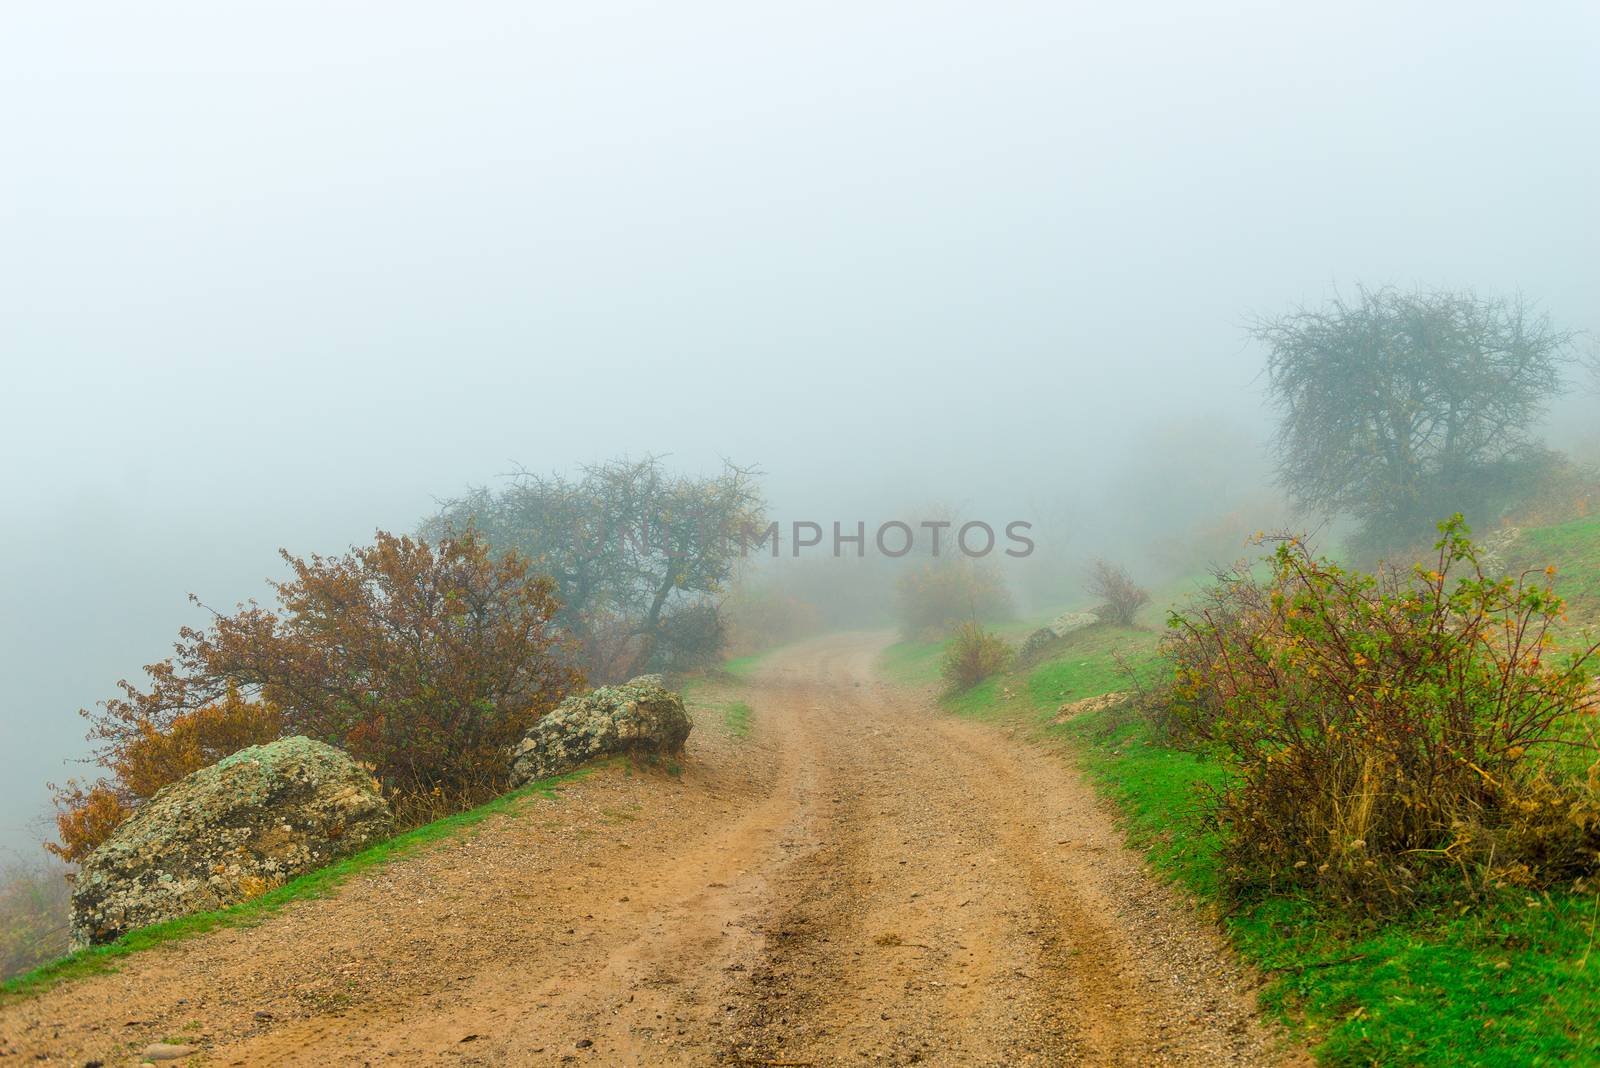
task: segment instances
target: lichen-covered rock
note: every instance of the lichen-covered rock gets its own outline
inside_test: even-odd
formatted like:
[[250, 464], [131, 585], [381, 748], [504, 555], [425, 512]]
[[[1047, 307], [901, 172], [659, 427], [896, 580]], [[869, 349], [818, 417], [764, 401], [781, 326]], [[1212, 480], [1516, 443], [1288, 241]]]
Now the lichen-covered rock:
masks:
[[1056, 617], [1051, 623], [1049, 628], [1058, 637], [1063, 637], [1075, 631], [1099, 623], [1099, 617], [1092, 612], [1068, 612]]
[[1017, 657], [1018, 663], [1024, 666], [1031, 664], [1036, 656], [1059, 638], [1056, 632], [1050, 627], [1040, 627], [1029, 634], [1027, 638], [1018, 650]]
[[680, 754], [692, 727], [680, 695], [664, 688], [659, 676], [640, 676], [620, 685], [604, 687], [568, 699], [534, 725], [511, 751], [512, 786], [564, 772], [594, 757], [618, 752]]
[[71, 935], [76, 946], [108, 942], [135, 928], [240, 902], [392, 834], [394, 817], [370, 775], [339, 749], [299, 736], [243, 749], [160, 790], [83, 861], [72, 886]]

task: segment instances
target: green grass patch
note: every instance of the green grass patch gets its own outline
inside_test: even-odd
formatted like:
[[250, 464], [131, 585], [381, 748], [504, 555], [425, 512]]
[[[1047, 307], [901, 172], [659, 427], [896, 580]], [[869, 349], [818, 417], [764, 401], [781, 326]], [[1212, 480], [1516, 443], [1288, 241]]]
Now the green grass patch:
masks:
[[906, 685], [923, 685], [936, 683], [940, 680], [941, 660], [945, 647], [945, 641], [901, 641], [886, 648], [880, 656], [878, 667], [883, 675], [896, 682]]
[[723, 708], [723, 722], [727, 730], [736, 737], [747, 737], [750, 731], [753, 712], [751, 706], [743, 701], [736, 701], [726, 704]]
[[1026, 675], [1024, 683], [1027, 694], [1036, 704], [1052, 706], [1129, 688], [1136, 680], [1152, 677], [1157, 669], [1158, 659], [1156, 649], [1159, 635], [1153, 631], [1100, 624], [1069, 635], [1057, 656], [1034, 667]]
[[1530, 529], [1512, 546], [1510, 565], [1520, 568], [1556, 567], [1555, 589], [1567, 602], [1574, 622], [1600, 624], [1600, 517], [1590, 517], [1548, 527]]
[[1202, 828], [1201, 786], [1220, 782], [1220, 768], [1190, 753], [1153, 746], [1144, 722], [1113, 710], [1081, 716], [1047, 729], [1071, 743], [1080, 762], [1100, 790], [1113, 798], [1126, 818], [1124, 829], [1131, 844], [1147, 852], [1160, 870], [1183, 883], [1186, 888], [1204, 898], [1215, 898], [1221, 888], [1217, 858], [1220, 841], [1215, 832]]
[[[1116, 801], [1128, 841], [1147, 854], [1155, 870], [1213, 908], [1240, 956], [1266, 976], [1260, 1003], [1312, 1049], [1319, 1063], [1338, 1068], [1375, 1065], [1482, 1066], [1600, 1064], [1600, 896], [1592, 891], [1530, 894], [1506, 888], [1478, 901], [1428, 906], [1382, 926], [1364, 925], [1302, 894], [1240, 902], [1226, 897], [1219, 835], [1204, 826], [1204, 788], [1222, 783], [1223, 768], [1199, 754], [1160, 746], [1143, 719], [1121, 707], [1053, 723], [1059, 704], [1128, 687], [1127, 666], [1144, 676], [1159, 672], [1155, 633], [1101, 626], [1070, 634], [1050, 660], [942, 700], [956, 714], [1031, 724], [1040, 735], [1060, 740], [1102, 793]], [[896, 646], [884, 662], [903, 678], [937, 662], [938, 647]]]
[[[1155, 670], [1158, 634], [1149, 630], [1102, 624], [1079, 630], [1062, 639], [1054, 658], [990, 678], [965, 691], [944, 693], [940, 701], [951, 710], [971, 717], [988, 718], [1017, 710], [1010, 706], [1021, 695], [1029, 706], [1051, 711], [1061, 703], [1130, 687], [1135, 677], [1145, 677]], [[879, 669], [885, 677], [905, 685], [942, 684], [940, 671], [947, 641], [902, 642], [889, 646], [880, 656]]]
[[1008, 713], [1009, 705], [1014, 693], [1009, 684], [1010, 676], [1002, 675], [992, 677], [964, 691], [945, 693], [941, 698], [941, 703], [950, 710], [969, 718], [988, 719], [998, 718]]
[[1220, 768], [1189, 753], [1156, 746], [1143, 723], [1108, 712], [1079, 717], [1055, 729], [1072, 742], [1093, 782], [1120, 805], [1129, 841], [1147, 852], [1157, 870], [1228, 915], [1223, 924], [1242, 957], [1270, 976], [1260, 1001], [1312, 1047], [1319, 1062], [1339, 1068], [1373, 1065], [1555, 1065], [1600, 1063], [1600, 953], [1591, 953], [1600, 896], [1567, 892], [1532, 895], [1509, 889], [1468, 906], [1424, 908], [1383, 926], [1363, 928], [1306, 896], [1273, 897], [1245, 905], [1224, 902], [1218, 836], [1200, 827], [1200, 787], [1221, 781]]
[[252, 926], [292, 902], [327, 896], [350, 878], [365, 871], [410, 856], [435, 843], [461, 836], [489, 817], [510, 811], [524, 799], [536, 796], [554, 800], [561, 786], [590, 773], [586, 769], [534, 782], [481, 805], [413, 829], [295, 879], [254, 899], [223, 909], [191, 915], [133, 931], [112, 943], [80, 950], [0, 984], [0, 1005], [39, 994], [64, 981], [115, 971], [121, 958], [219, 928]]
[[764, 652], [731, 659], [723, 665], [722, 671], [738, 679], [750, 679], [759, 668], [768, 653]]

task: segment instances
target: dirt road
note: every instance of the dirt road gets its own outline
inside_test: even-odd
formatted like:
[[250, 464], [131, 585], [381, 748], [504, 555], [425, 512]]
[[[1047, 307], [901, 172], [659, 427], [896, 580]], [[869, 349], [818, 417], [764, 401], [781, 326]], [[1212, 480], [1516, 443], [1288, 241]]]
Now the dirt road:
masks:
[[752, 735], [735, 739], [714, 715], [702, 715], [680, 775], [617, 767], [483, 825], [476, 835], [352, 881], [334, 898], [295, 904], [253, 928], [221, 931], [131, 958], [117, 974], [85, 980], [0, 1011], [0, 1051], [70, 1063], [134, 1064], [147, 1043], [174, 1038], [199, 1042], [203, 1064], [718, 1065], [1236, 1065], [1269, 1063], [1266, 1041], [1212, 932], [1143, 873], [1088, 790], [1059, 758], [995, 728], [940, 716], [926, 699], [873, 678], [880, 638], [834, 637], [779, 653], [741, 694], [755, 709]]

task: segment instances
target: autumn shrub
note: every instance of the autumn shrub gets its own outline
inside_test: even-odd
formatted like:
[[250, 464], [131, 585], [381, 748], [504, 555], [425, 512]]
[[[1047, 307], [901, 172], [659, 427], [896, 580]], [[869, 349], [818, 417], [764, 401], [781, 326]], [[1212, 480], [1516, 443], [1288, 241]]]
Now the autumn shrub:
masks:
[[280, 738], [284, 722], [278, 710], [268, 702], [247, 700], [231, 687], [219, 701], [174, 715], [163, 730], [149, 719], [138, 720], [103, 748], [99, 759], [111, 776], [86, 787], [73, 781], [55, 791], [58, 843], [46, 843], [46, 848], [68, 861], [77, 862], [103, 842], [139, 803], [163, 787], [246, 747]]
[[70, 779], [64, 786], [51, 785], [56, 814], [58, 841], [44, 843], [46, 849], [67, 861], [74, 863], [84, 858], [109, 837], [134, 811], [136, 802], [113, 781], [101, 780], [87, 785]]
[[968, 622], [958, 628], [948, 644], [942, 663], [942, 676], [954, 690], [965, 690], [1004, 670], [1013, 659], [1013, 650], [1003, 639], [974, 622]]
[[154, 789], [247, 744], [298, 733], [337, 746], [370, 767], [400, 811], [429, 815], [484, 799], [502, 789], [508, 777], [507, 747], [583, 680], [567, 661], [556, 626], [554, 584], [513, 553], [494, 557], [473, 533], [434, 544], [379, 532], [374, 544], [335, 558], [284, 556], [292, 577], [274, 584], [275, 610], [250, 602], [230, 615], [216, 613], [208, 629], [183, 628], [174, 657], [147, 667], [147, 689], [121, 682], [122, 695], [84, 713], [108, 780], [88, 788], [73, 786], [57, 795], [62, 855], [80, 856]]
[[1475, 890], [1490, 882], [1538, 887], [1594, 872], [1600, 852], [1600, 762], [1591, 725], [1598, 709], [1589, 670], [1596, 649], [1558, 656], [1551, 630], [1563, 610], [1547, 571], [1506, 578], [1486, 575], [1460, 516], [1442, 525], [1434, 561], [1407, 571], [1354, 572], [1314, 555], [1297, 539], [1280, 539], [1265, 578], [1242, 568], [1226, 573], [1205, 602], [1173, 614], [1166, 649], [1177, 665], [1174, 712], [1193, 736], [1219, 753], [1230, 774], [1215, 801], [1233, 885], [1298, 884], [1377, 914], [1402, 906], [1449, 871]]
[[1095, 610], [1101, 620], [1123, 626], [1132, 626], [1139, 609], [1150, 600], [1148, 591], [1136, 584], [1126, 568], [1104, 559], [1097, 559], [1091, 563], [1085, 589], [1103, 603]]
[[1014, 612], [1011, 597], [996, 569], [966, 557], [941, 557], [929, 559], [910, 570], [896, 583], [894, 594], [896, 616], [902, 633], [909, 638], [922, 638], [949, 633], [967, 620], [989, 620], [1008, 617]]
[[268, 701], [250, 701], [241, 696], [237, 688], [230, 687], [220, 700], [174, 716], [164, 730], [158, 730], [152, 722], [143, 720], [113, 753], [110, 766], [118, 782], [138, 798], [146, 798], [164, 786], [244, 748], [274, 740], [282, 735], [284, 722], [281, 712]]

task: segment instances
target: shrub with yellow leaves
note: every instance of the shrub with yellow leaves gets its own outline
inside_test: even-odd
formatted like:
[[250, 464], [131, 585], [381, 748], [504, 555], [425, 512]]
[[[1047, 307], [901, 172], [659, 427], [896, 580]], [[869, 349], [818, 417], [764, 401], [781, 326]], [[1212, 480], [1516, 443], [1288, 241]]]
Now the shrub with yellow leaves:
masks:
[[1165, 649], [1176, 665], [1174, 712], [1192, 737], [1219, 755], [1231, 773], [1214, 800], [1235, 887], [1286, 882], [1307, 885], [1377, 913], [1411, 901], [1439, 869], [1464, 874], [1473, 889], [1495, 881], [1538, 886], [1591, 873], [1600, 865], [1600, 757], [1591, 723], [1596, 711], [1591, 674], [1597, 646], [1559, 655], [1552, 630], [1563, 608], [1545, 571], [1501, 578], [1485, 574], [1466, 525], [1458, 515], [1443, 523], [1432, 566], [1360, 574], [1313, 555], [1299, 539], [1278, 538], [1269, 574], [1261, 579], [1245, 567], [1226, 572], [1202, 602], [1172, 615]]

